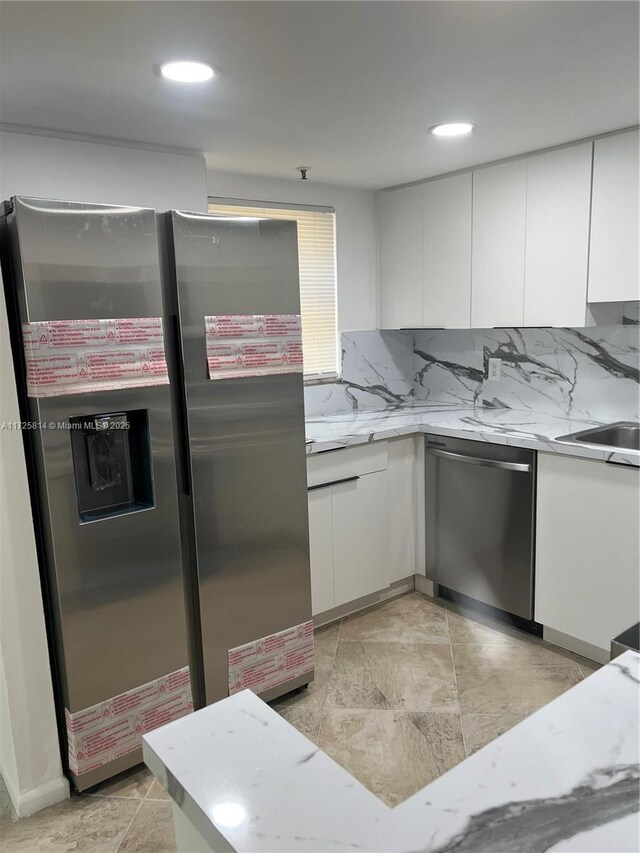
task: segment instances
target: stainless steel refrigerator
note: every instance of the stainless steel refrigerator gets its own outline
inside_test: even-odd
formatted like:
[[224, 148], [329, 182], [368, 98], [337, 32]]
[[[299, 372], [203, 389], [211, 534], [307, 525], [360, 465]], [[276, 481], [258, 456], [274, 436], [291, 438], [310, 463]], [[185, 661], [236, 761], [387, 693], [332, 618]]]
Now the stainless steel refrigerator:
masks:
[[202, 704], [208, 704], [247, 686], [268, 700], [309, 682], [313, 677], [313, 629], [311, 610], [297, 234], [296, 222], [220, 216], [174, 211], [165, 214], [163, 228], [166, 303], [175, 340], [170, 367], [183, 470], [181, 479], [189, 520], [183, 527], [191, 531], [191, 561], [198, 580], [192, 615], [201, 637]]
[[3, 205], [0, 217], [0, 249], [48, 630], [63, 753], [72, 782], [81, 791], [141, 761], [141, 734], [247, 686], [269, 700], [313, 679], [313, 625], [311, 619], [301, 341], [296, 226], [293, 222], [217, 219], [208, 215], [173, 212], [159, 217], [150, 209], [15, 198]]
[[3, 273], [20, 398], [34, 518], [48, 619], [62, 742], [73, 782], [81, 791], [142, 760], [140, 734], [192, 709], [171, 405], [164, 349], [162, 297], [155, 211], [146, 209], [16, 198], [4, 204], [0, 221]]

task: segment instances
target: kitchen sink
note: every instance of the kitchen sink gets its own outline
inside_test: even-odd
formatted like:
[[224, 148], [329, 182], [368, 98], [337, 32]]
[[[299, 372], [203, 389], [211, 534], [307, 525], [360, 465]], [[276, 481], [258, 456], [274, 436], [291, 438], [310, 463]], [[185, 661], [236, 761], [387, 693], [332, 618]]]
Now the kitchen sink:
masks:
[[617, 422], [566, 435], [557, 437], [557, 441], [576, 443], [582, 443], [597, 444], [620, 449], [640, 450], [640, 424], [635, 422]]

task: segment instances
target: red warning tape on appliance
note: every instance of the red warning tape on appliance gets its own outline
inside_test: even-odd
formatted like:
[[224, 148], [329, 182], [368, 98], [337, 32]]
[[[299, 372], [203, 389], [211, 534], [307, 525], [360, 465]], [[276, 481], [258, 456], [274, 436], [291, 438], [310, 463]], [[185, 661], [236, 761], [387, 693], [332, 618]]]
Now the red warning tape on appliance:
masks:
[[230, 695], [247, 688], [259, 693], [312, 671], [314, 666], [314, 644], [313, 621], [312, 620], [276, 633], [256, 640], [228, 651], [229, 679], [229, 691]]
[[23, 324], [22, 329], [27, 375], [27, 390], [30, 397], [39, 398], [169, 383], [165, 354], [162, 317], [55, 321], [42, 321]]
[[193, 711], [193, 704], [189, 666], [181, 669], [93, 706], [74, 713], [65, 710], [69, 767], [74, 774], [81, 775], [140, 748], [143, 734]]
[[209, 380], [263, 376], [303, 372], [303, 362], [301, 320], [300, 315], [226, 315], [204, 316]]

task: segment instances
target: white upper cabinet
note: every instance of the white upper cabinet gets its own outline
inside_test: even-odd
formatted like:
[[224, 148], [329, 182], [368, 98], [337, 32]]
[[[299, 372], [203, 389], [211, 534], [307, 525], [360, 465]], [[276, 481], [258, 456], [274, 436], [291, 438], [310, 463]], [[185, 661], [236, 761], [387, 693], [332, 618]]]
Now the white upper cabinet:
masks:
[[471, 267], [472, 175], [468, 173], [425, 183], [423, 187], [424, 217], [424, 266], [423, 325], [428, 327], [469, 328], [471, 320]]
[[640, 299], [639, 286], [639, 154], [640, 136], [638, 130], [596, 140], [594, 146], [592, 213], [589, 264], [588, 302], [611, 302]]
[[526, 212], [526, 159], [522, 159], [473, 172], [473, 217], [471, 325], [475, 328], [499, 326], [523, 326], [524, 316], [525, 218]]
[[417, 327], [422, 325], [423, 307], [423, 213], [422, 186], [414, 186], [379, 194], [380, 238], [381, 328]]
[[639, 192], [640, 132], [630, 131], [476, 170], [469, 173], [428, 181], [424, 184], [379, 194], [380, 250], [381, 328], [533, 326], [580, 327], [586, 324], [587, 302], [619, 302], [640, 299], [639, 274], [640, 199]]
[[589, 238], [592, 149], [592, 142], [529, 157], [527, 161], [525, 280], [524, 287], [524, 325], [581, 326], [585, 324]]

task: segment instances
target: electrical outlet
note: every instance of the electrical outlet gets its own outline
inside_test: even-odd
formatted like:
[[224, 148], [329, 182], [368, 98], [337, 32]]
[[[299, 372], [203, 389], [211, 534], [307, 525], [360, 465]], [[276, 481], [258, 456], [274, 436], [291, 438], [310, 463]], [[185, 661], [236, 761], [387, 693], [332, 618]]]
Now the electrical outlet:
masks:
[[501, 358], [488, 358], [488, 372], [487, 381], [499, 381], [501, 377]]

